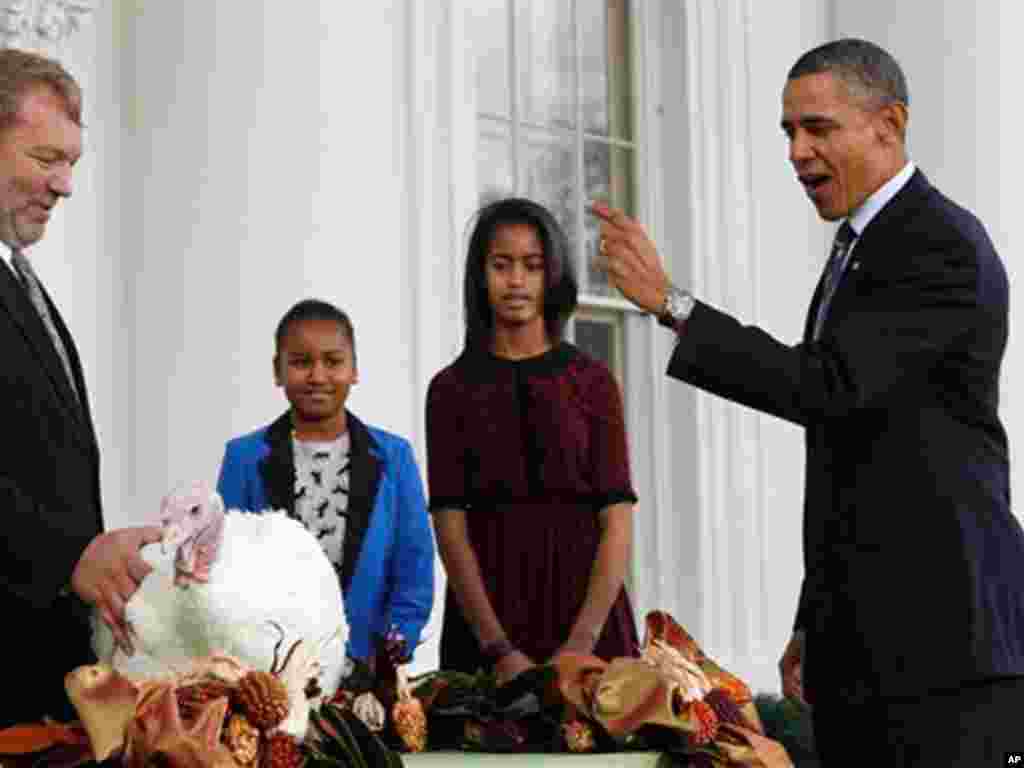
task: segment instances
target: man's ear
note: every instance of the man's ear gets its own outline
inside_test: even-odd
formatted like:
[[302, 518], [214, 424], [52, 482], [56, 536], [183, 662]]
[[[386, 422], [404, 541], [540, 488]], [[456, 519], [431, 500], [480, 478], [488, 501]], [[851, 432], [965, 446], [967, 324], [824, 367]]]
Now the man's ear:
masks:
[[877, 122], [879, 137], [885, 144], [905, 143], [907, 126], [909, 119], [909, 111], [906, 104], [899, 102], [890, 102], [878, 109]]
[[279, 357], [275, 355], [272, 360], [274, 382], [276, 386], [282, 386], [282, 382], [280, 377], [278, 365], [279, 361]]
[[359, 382], [359, 373], [357, 367], [353, 372], [352, 384], [355, 384]]

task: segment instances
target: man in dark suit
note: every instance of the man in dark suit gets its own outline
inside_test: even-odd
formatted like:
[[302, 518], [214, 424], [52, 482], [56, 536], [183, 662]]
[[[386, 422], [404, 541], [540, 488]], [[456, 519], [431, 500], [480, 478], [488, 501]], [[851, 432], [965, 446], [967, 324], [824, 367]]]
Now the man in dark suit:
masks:
[[782, 124], [798, 179], [823, 219], [842, 222], [826, 270], [812, 300], [802, 343], [790, 346], [701, 302], [669, 282], [653, 244], [638, 224], [600, 204], [593, 209], [602, 220], [602, 251], [611, 279], [626, 297], [676, 330], [679, 339], [667, 372], [693, 385], [806, 427], [805, 574], [792, 638], [780, 663], [784, 692], [812, 705], [817, 745], [825, 764], [956, 766], [1002, 765], [1003, 752], [1024, 748], [1019, 721], [1024, 697], [1024, 533], [1010, 510], [1007, 438], [997, 415], [999, 370], [1007, 338], [1007, 275], [980, 221], [933, 188], [905, 154], [908, 96], [903, 72], [889, 54], [865, 40], [839, 40], [808, 52], [791, 68], [783, 94]]
[[144, 527], [103, 533], [99, 479], [99, 457], [80, 361], [73, 340], [22, 250], [41, 240], [53, 206], [71, 193], [71, 171], [81, 153], [80, 92], [76, 81], [55, 61], [14, 49], [0, 50], [0, 238], [6, 246], [0, 268], [0, 421], [3, 425], [5, 447], [0, 469], [0, 613], [3, 624], [3, 658], [20, 670], [25, 683], [0, 692], [0, 727], [50, 716], [68, 720], [72, 716], [63, 689], [63, 676], [74, 667], [92, 661], [87, 613], [92, 605], [112, 628], [121, 643], [131, 647], [122, 607], [149, 569], [138, 553], [142, 544], [160, 540], [160, 528]]

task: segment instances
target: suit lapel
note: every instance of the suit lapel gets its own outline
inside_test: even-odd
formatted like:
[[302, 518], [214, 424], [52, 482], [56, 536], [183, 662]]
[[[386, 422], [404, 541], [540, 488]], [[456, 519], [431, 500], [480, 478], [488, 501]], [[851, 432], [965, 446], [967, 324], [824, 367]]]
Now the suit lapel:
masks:
[[[6, 267], [0, 270], [0, 300], [35, 353], [45, 377], [49, 382], [56, 400], [61, 403], [75, 427], [75, 431], [92, 452], [96, 452], [95, 438], [88, 412], [72, 391], [64, 368], [39, 315], [12, 270]], [[56, 325], [70, 357], [73, 361], [73, 368], [84, 402], [86, 394], [81, 374], [80, 360], [69, 333], [58, 311], [44, 289], [44, 296]]]
[[[892, 233], [899, 230], [899, 220], [916, 202], [927, 194], [932, 187], [921, 170], [915, 170], [914, 174], [892, 199], [874, 216], [857, 239], [850, 261], [833, 297], [823, 326], [823, 330], [832, 324], [833, 318], [841, 316], [865, 267], [893, 246]], [[824, 279], [824, 272], [820, 278], [805, 321], [804, 343], [811, 341], [813, 322], [821, 296]]]
[[[55, 325], [63, 343], [71, 365], [73, 375], [75, 379], [74, 384], [79, 394], [77, 398], [71, 390], [65, 376], [59, 378], [68, 401], [76, 415], [80, 418], [88, 436], [95, 449], [98, 457], [98, 446], [96, 442], [95, 430], [91, 415], [81, 360], [72, 336], [55, 304], [51, 299], [45, 287], [41, 287], [44, 298], [48, 305], [51, 317]], [[50, 348], [60, 372], [65, 371], [51, 343]]]
[[826, 261], [825, 271], [824, 269], [817, 284], [806, 316], [803, 337], [803, 341], [805, 344], [812, 341], [814, 322], [822, 295], [825, 276], [828, 266]]
[[858, 239], [853, 256], [856, 261], [867, 264], [892, 247], [892, 232], [900, 228], [899, 220], [911, 209], [931, 190], [931, 185], [920, 170], [916, 170], [908, 181], [897, 193], [871, 220]]
[[382, 475], [382, 467], [377, 455], [378, 445], [364, 424], [350, 412], [346, 412], [350, 443], [350, 465], [348, 515], [344, 545], [344, 558], [342, 568], [342, 589], [347, 592], [355, 566], [360, 555]]

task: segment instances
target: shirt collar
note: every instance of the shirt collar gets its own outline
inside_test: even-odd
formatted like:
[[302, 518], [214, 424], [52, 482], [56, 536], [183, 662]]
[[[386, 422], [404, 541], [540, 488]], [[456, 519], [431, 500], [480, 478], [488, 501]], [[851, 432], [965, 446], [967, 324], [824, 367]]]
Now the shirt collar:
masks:
[[848, 221], [858, 238], [871, 221], [880, 211], [907, 183], [917, 168], [911, 160], [900, 171], [871, 195], [849, 216]]

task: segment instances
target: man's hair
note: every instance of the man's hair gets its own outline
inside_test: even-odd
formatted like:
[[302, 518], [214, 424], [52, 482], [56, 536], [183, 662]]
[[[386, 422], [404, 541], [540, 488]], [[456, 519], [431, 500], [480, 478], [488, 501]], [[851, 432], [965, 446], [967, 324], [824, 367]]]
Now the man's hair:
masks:
[[873, 43], [861, 39], [845, 38], [827, 43], [811, 50], [801, 56], [790, 70], [787, 79], [792, 80], [803, 76], [824, 73], [831, 73], [845, 84], [852, 96], [876, 106], [897, 102], [909, 106], [909, 92], [903, 71], [894, 58], [885, 50]]
[[343, 334], [349, 342], [351, 348], [353, 368], [356, 363], [356, 349], [353, 324], [348, 315], [342, 310], [330, 303], [316, 299], [305, 299], [292, 306], [285, 314], [280, 321], [275, 332], [275, 360], [279, 354], [285, 337], [293, 325], [305, 321], [331, 321], [338, 324]]
[[475, 216], [475, 225], [470, 238], [464, 281], [464, 300], [467, 348], [477, 348], [490, 344], [494, 329], [494, 318], [488, 294], [485, 265], [487, 255], [500, 225], [527, 224], [535, 230], [542, 245], [544, 258], [544, 318], [546, 331], [552, 341], [562, 340], [567, 321], [577, 306], [578, 288], [567, 235], [549, 210], [531, 200], [520, 198], [505, 198], [493, 202], [479, 210]]
[[79, 85], [72, 75], [57, 61], [34, 53], [13, 48], [2, 48], [0, 52], [0, 130], [10, 127], [18, 117], [24, 95], [34, 87], [47, 86], [60, 96], [64, 102], [68, 117], [77, 124], [81, 124], [82, 93]]

